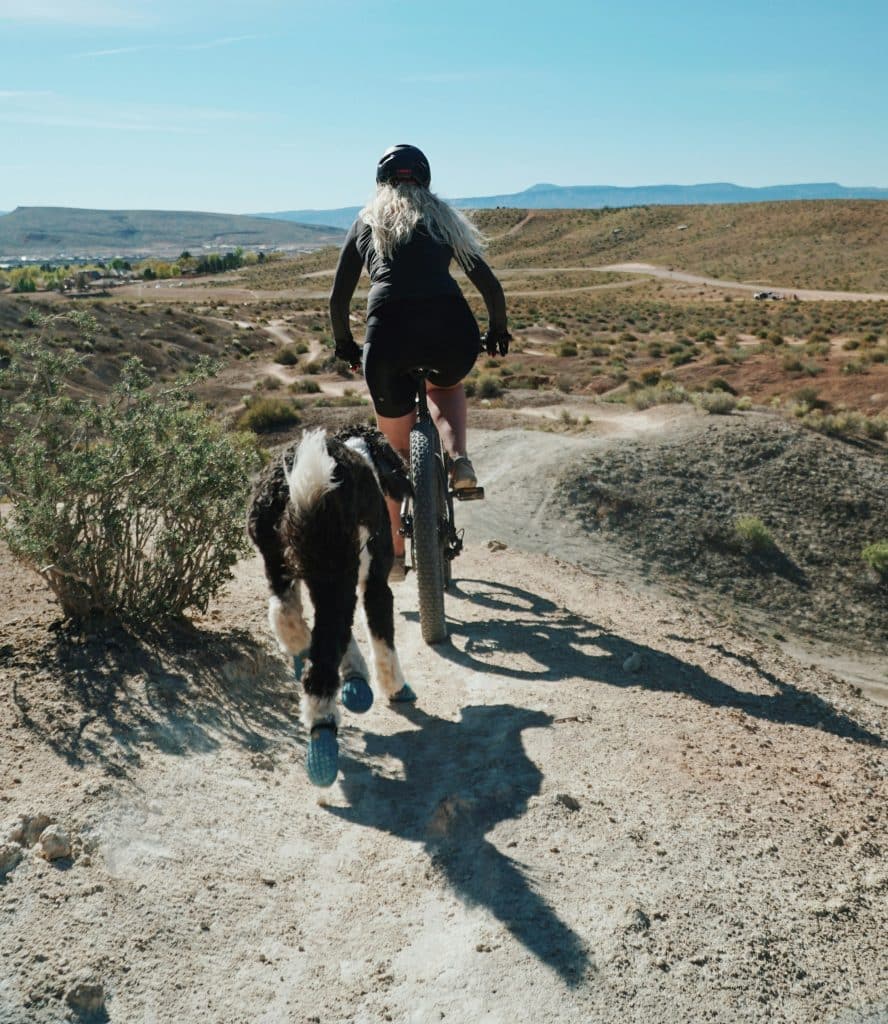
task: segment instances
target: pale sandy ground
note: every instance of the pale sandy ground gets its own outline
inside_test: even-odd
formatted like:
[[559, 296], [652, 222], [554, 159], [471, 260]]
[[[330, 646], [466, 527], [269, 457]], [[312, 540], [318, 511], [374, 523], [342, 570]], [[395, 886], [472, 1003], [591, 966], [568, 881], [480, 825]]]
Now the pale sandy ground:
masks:
[[733, 289], [751, 293], [767, 290], [778, 292], [783, 299], [796, 298], [803, 301], [888, 301], [888, 293], [875, 293], [787, 288], [763, 282], [754, 284], [724, 280], [691, 274], [678, 270], [642, 263], [619, 263], [594, 269], [601, 271], [639, 274], [689, 283]]
[[548, 501], [559, 435], [528, 434], [521, 444], [478, 432], [472, 446], [489, 495], [485, 503], [458, 506], [468, 537], [448, 602], [451, 642], [435, 649], [420, 642], [414, 581], [396, 585], [398, 643], [406, 675], [420, 696], [415, 709], [375, 705], [364, 718], [345, 715], [340, 782], [322, 794], [306, 780], [292, 674], [266, 633], [264, 580], [256, 558], [239, 564], [234, 581], [184, 645], [64, 645], [50, 628], [56, 615], [41, 584], [0, 555], [0, 819], [47, 812], [73, 835], [74, 857], [50, 865], [28, 848], [0, 886], [0, 1023], [45, 1024], [65, 1019], [79, 980], [101, 985], [102, 1009], [91, 1019], [158, 1024], [449, 1022], [495, 1024], [758, 1022], [871, 1024], [888, 1019], [886, 959], [886, 711], [848, 682], [707, 609], [644, 586], [604, 547], [589, 548], [551, 516]]

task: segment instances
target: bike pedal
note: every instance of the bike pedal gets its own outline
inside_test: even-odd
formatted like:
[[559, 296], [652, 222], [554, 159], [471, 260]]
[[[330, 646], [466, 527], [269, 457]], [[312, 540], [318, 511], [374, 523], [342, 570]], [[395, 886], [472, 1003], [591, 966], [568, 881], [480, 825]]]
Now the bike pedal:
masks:
[[476, 487], [474, 488], [465, 488], [452, 490], [453, 496], [460, 501], [466, 501], [483, 500], [485, 496], [484, 487]]

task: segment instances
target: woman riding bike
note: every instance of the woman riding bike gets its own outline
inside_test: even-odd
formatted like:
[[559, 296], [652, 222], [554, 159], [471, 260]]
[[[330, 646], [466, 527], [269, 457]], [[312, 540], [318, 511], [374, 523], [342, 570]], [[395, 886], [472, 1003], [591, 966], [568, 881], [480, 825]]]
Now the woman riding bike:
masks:
[[[462, 381], [473, 366], [482, 345], [478, 325], [458, 285], [448, 271], [454, 257], [485, 299], [489, 325], [483, 344], [490, 355], [508, 353], [509, 337], [503, 288], [482, 256], [485, 242], [479, 231], [460, 213], [430, 191], [430, 166], [424, 154], [412, 145], [396, 145], [385, 152], [377, 165], [377, 190], [349, 231], [340, 255], [330, 300], [330, 312], [336, 355], [353, 366], [361, 363], [374, 405], [378, 427], [397, 451], [407, 458], [410, 431], [415, 421], [416, 381], [410, 371], [420, 366], [430, 369], [427, 388], [428, 403], [444, 447], [452, 461], [451, 485], [456, 490], [477, 487], [477, 479], [466, 449], [466, 399]], [[364, 266], [371, 279], [363, 350], [356, 345], [349, 324], [349, 305]], [[399, 505], [388, 501], [396, 558], [391, 578], [404, 578], [404, 539], [399, 533]]]

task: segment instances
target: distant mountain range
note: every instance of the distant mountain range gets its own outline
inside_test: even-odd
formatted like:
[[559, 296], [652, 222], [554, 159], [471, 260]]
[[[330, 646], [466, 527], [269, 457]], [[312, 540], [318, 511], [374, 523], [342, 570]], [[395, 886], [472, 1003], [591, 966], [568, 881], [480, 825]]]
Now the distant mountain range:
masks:
[[[234, 247], [297, 250], [341, 243], [343, 230], [350, 227], [361, 207], [355, 206], [326, 210], [297, 210], [251, 216], [179, 211], [94, 210], [57, 207], [21, 207], [0, 216], [0, 259], [34, 258], [136, 256], [174, 257], [185, 249], [200, 251], [229, 249]], [[888, 189], [867, 187], [848, 188], [835, 183], [800, 184], [750, 188], [724, 183], [642, 186], [629, 188], [610, 186], [559, 186], [542, 182], [520, 193], [450, 200], [461, 208], [591, 209], [655, 205], [729, 204], [801, 200], [864, 199], [888, 200]]]
[[336, 228], [295, 223], [289, 218], [274, 221], [250, 216], [176, 211], [111, 211], [50, 207], [20, 207], [0, 217], [0, 257], [16, 258], [20, 256], [56, 258], [63, 254], [71, 256], [176, 256], [186, 249], [195, 251], [265, 247], [289, 250], [312, 248], [342, 242], [342, 232]]
[[[451, 201], [454, 205], [464, 208], [483, 208], [506, 207], [536, 209], [626, 207], [644, 205], [688, 205], [744, 203], [799, 200], [858, 199], [875, 199], [888, 200], [888, 189], [867, 187], [850, 188], [834, 183], [797, 184], [750, 188], [727, 183], [715, 183], [692, 185], [659, 185], [632, 187], [600, 186], [562, 186], [541, 182], [520, 193], [480, 197], [459, 198]], [[257, 215], [271, 219], [348, 228], [362, 207], [355, 206], [328, 210], [299, 210]]]

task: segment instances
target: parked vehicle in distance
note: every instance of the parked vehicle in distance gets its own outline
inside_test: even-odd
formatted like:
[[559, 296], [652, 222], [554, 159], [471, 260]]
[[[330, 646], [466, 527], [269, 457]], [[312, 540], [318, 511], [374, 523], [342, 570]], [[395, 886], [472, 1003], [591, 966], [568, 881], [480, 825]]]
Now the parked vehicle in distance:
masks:
[[759, 300], [776, 300], [782, 298], [780, 294], [773, 291], [762, 291], [754, 293], [754, 299]]

